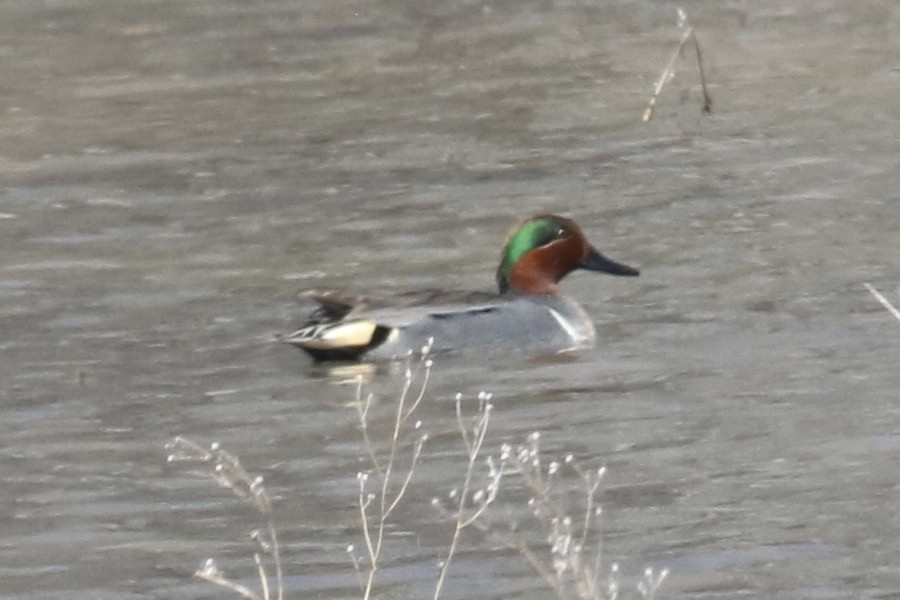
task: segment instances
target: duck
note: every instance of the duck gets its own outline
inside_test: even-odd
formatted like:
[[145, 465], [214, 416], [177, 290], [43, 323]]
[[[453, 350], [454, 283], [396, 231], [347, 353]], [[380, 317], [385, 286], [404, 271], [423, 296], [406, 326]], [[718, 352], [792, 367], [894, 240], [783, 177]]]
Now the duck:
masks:
[[301, 292], [300, 296], [318, 305], [299, 329], [283, 337], [282, 341], [302, 349], [316, 361], [373, 361], [402, 359], [413, 354], [463, 352], [500, 353], [515, 351], [542, 354], [571, 351], [593, 347], [596, 341], [596, 331], [592, 319], [576, 301], [560, 293], [559, 282], [576, 269], [631, 277], [640, 275], [638, 269], [607, 258], [590, 244], [579, 226], [569, 218], [554, 214], [540, 214], [517, 223], [506, 236], [496, 274], [497, 291], [451, 291], [428, 289], [384, 295], [355, 294], [331, 289], [312, 289]]

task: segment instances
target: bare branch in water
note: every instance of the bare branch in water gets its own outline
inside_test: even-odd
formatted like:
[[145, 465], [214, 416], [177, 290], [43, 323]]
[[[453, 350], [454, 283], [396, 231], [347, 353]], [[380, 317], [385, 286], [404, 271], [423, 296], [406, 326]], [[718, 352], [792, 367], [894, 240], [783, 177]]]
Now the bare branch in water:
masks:
[[661, 92], [667, 83], [675, 76], [675, 63], [679, 56], [683, 56], [684, 50], [688, 42], [692, 42], [696, 52], [697, 63], [704, 102], [702, 108], [703, 113], [711, 113], [712, 100], [707, 87], [702, 51], [695, 33], [695, 28], [689, 24], [686, 14], [682, 9], [678, 9], [679, 19], [679, 27], [685, 29], [679, 43], [673, 52], [667, 64], [657, 82], [653, 93], [643, 114], [642, 121], [647, 122], [652, 118], [653, 112]]

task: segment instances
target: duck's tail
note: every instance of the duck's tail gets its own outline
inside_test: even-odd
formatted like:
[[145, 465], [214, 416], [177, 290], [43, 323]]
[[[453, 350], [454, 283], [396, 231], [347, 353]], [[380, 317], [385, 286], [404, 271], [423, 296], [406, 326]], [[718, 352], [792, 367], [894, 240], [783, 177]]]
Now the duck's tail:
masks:
[[310, 324], [282, 338], [281, 341], [298, 347], [309, 353], [316, 361], [337, 360], [357, 360], [367, 351], [382, 343], [390, 333], [390, 329], [368, 320], [353, 320], [339, 322]]

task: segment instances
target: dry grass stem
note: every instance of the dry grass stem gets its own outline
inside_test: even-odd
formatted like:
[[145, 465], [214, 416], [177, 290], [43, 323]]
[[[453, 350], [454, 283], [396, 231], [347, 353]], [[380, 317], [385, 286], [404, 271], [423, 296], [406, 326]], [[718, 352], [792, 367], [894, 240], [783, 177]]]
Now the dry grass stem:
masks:
[[675, 64], [678, 58], [684, 55], [684, 50], [688, 42], [692, 42], [695, 50], [703, 99], [702, 112], [707, 113], [711, 112], [712, 100], [707, 87], [702, 51], [693, 26], [689, 24], [686, 13], [679, 7], [678, 12], [679, 19], [678, 26], [684, 30], [679, 43], [670, 57], [657, 82], [653, 93], [643, 114], [642, 121], [647, 122], [651, 119], [660, 94], [667, 83], [674, 78], [675, 70]]
[[201, 465], [206, 467], [205, 474], [216, 482], [219, 486], [229, 490], [239, 498], [252, 506], [265, 518], [267, 535], [255, 529], [250, 535], [257, 547], [254, 558], [261, 589], [261, 595], [238, 583], [225, 577], [217, 567], [213, 559], [208, 559], [195, 574], [197, 578], [205, 580], [237, 593], [243, 597], [262, 600], [271, 600], [270, 577], [265, 565], [264, 556], [270, 557], [275, 570], [274, 578], [277, 600], [283, 600], [283, 576], [278, 538], [273, 518], [271, 500], [264, 486], [264, 479], [260, 476], [253, 476], [247, 472], [237, 457], [224, 450], [219, 443], [214, 443], [207, 449], [189, 439], [179, 436], [166, 446], [170, 453], [167, 458], [168, 462]]
[[863, 284], [866, 288], [892, 315], [896, 319], [900, 322], [900, 311], [884, 296], [879, 292], [869, 283], [865, 283]]

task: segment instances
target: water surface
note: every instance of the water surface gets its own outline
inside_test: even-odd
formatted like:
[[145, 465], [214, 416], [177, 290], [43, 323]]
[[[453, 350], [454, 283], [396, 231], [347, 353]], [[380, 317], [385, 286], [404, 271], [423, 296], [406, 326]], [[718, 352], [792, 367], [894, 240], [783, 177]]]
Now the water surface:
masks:
[[[643, 269], [636, 281], [576, 273], [564, 283], [598, 323], [599, 348], [554, 360], [523, 357], [438, 358], [420, 417], [432, 437], [412, 491], [391, 533], [382, 592], [399, 597], [426, 597], [449, 532], [428, 504], [456, 484], [463, 468], [452, 397], [493, 391], [495, 411], [487, 444], [490, 451], [540, 430], [547, 457], [573, 452], [586, 466], [608, 465], [603, 495], [605, 556], [620, 563], [625, 580], [650, 566], [671, 568], [663, 598], [887, 598], [900, 587], [896, 474], [900, 469], [898, 326], [861, 285], [868, 281], [897, 301], [897, 170], [899, 10], [892, 2], [683, 3], [705, 49], [715, 112], [701, 116], [697, 75], [684, 59], [648, 125], [639, 120], [654, 83], [678, 38], [673, 7], [665, 2], [190, 1], [60, 0], [1, 8], [0, 243], [0, 495], [0, 595], [37, 598], [202, 598], [218, 592], [190, 576], [208, 555], [249, 582], [251, 512], [211, 483], [165, 464], [164, 443], [177, 434], [224, 443], [269, 482], [283, 543], [290, 597], [355, 598], [356, 583], [344, 548], [358, 540], [355, 473], [363, 467], [350, 374], [315, 367], [297, 351], [270, 341], [303, 321], [294, 293], [310, 286], [491, 288], [501, 238], [515, 220], [539, 211], [574, 216], [602, 252]], [[475, 535], [465, 539], [444, 598], [549, 597], [521, 560]], [[381, 399], [374, 426], [383, 431], [403, 367], [382, 366], [366, 376]]]

